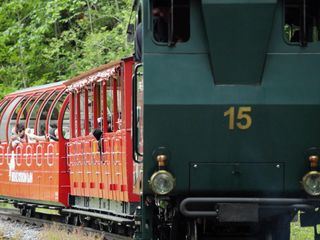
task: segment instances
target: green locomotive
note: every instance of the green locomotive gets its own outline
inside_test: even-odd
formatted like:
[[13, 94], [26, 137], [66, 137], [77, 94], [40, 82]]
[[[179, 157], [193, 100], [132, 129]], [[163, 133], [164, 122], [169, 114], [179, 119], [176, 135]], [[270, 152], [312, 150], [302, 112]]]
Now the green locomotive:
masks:
[[[290, 220], [301, 210], [301, 225], [315, 227], [320, 221], [318, 210], [320, 203], [320, 174], [319, 170], [320, 140], [320, 1], [316, 0], [144, 0], [135, 4], [137, 10], [140, 5], [139, 18], [142, 22], [143, 42], [142, 48], [143, 80], [137, 76], [141, 65], [137, 65], [135, 87], [136, 103], [142, 106], [135, 106], [134, 117], [135, 154], [137, 165], [143, 160], [142, 200], [139, 227], [135, 236], [138, 239], [290, 239]], [[315, 230], [315, 239], [320, 239], [320, 235]], [[143, 102], [138, 96], [143, 90]]]

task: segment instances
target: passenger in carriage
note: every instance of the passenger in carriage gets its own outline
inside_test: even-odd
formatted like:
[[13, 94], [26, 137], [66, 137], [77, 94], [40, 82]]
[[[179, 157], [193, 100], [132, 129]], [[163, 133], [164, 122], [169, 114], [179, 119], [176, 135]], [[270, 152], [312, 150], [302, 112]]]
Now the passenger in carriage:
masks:
[[49, 134], [49, 139], [53, 141], [59, 141], [58, 131], [57, 126], [56, 124], [52, 124], [50, 125]]
[[27, 128], [27, 130], [24, 125], [25, 124], [19, 123], [12, 129], [13, 133], [13, 134], [10, 139], [9, 146], [11, 149], [9, 150], [13, 150], [20, 144], [36, 141], [45, 141], [49, 139], [45, 136], [40, 136], [33, 134], [31, 129]]

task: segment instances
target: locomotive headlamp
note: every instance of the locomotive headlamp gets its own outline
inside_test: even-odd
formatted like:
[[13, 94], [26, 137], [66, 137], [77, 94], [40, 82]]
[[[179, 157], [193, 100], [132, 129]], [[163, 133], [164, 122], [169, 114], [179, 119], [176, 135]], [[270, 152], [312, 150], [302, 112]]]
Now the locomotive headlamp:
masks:
[[320, 194], [320, 172], [316, 171], [309, 171], [303, 178], [302, 183], [305, 191], [309, 194], [313, 196], [319, 196]]
[[171, 192], [173, 189], [175, 185], [175, 180], [172, 174], [165, 170], [159, 170], [152, 175], [149, 181], [150, 186], [152, 190], [155, 194], [161, 195], [165, 195]]
[[164, 167], [166, 166], [167, 156], [163, 154], [160, 154], [156, 156], [156, 159], [158, 163], [158, 167], [161, 168], [159, 167]]
[[316, 155], [311, 155], [310, 157], [309, 155], [309, 160], [311, 169], [316, 169], [318, 166], [319, 157]]

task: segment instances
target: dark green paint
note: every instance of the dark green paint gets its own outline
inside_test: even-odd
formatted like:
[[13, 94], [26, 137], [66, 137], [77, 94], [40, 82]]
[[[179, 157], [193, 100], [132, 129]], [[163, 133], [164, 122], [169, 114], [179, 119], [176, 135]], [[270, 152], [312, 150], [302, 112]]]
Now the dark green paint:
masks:
[[268, 46], [274, 16], [274, 12], [277, 0], [253, 0], [249, 1], [239, 0], [202, 0], [202, 8], [204, 19], [205, 27], [208, 39], [209, 47], [209, 54], [214, 75], [214, 80], [216, 84], [260, 84], [266, 56], [265, 54]]
[[244, 190], [248, 192], [259, 192], [268, 190], [268, 192], [278, 192], [282, 193], [284, 189], [284, 164], [282, 163], [204, 163], [194, 162], [189, 165], [190, 173], [190, 178], [189, 191], [193, 193], [200, 193], [205, 194], [209, 191], [218, 191], [225, 194], [230, 194], [230, 192], [244, 194]]
[[[283, 1], [233, 0], [191, 0], [191, 37], [187, 43], [177, 43], [176, 47], [159, 46], [152, 40], [149, 0], [143, 0], [144, 14], [144, 102], [144, 175], [143, 202], [152, 193], [147, 182], [158, 167], [152, 156], [153, 151], [161, 146], [165, 146], [171, 151], [167, 169], [176, 177], [176, 187], [171, 195], [184, 197], [197, 196], [248, 196], [306, 197], [301, 185], [301, 179], [309, 169], [305, 153], [308, 148], [320, 145], [320, 42], [310, 44], [306, 47], [286, 44], [283, 37]], [[228, 120], [223, 114], [230, 107], [252, 106], [252, 126], [247, 130], [228, 130]], [[152, 225], [153, 207], [143, 206], [143, 239], [152, 239]], [[236, 164], [241, 169], [241, 177], [233, 176], [230, 172]], [[238, 22], [245, 26], [241, 32], [237, 26]], [[196, 163], [200, 166], [195, 170], [190, 167]], [[211, 23], [217, 18], [219, 22]]]

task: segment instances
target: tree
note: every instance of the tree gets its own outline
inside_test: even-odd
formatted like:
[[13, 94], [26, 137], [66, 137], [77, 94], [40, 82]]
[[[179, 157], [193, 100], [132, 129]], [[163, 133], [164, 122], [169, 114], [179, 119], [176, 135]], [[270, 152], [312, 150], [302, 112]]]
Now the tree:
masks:
[[68, 79], [79, 73], [107, 62], [132, 54], [132, 45], [125, 42], [125, 34], [131, 8], [131, 0], [9, 0], [5, 0], [0, 3], [0, 58], [0, 97], [13, 90], [30, 86]]

